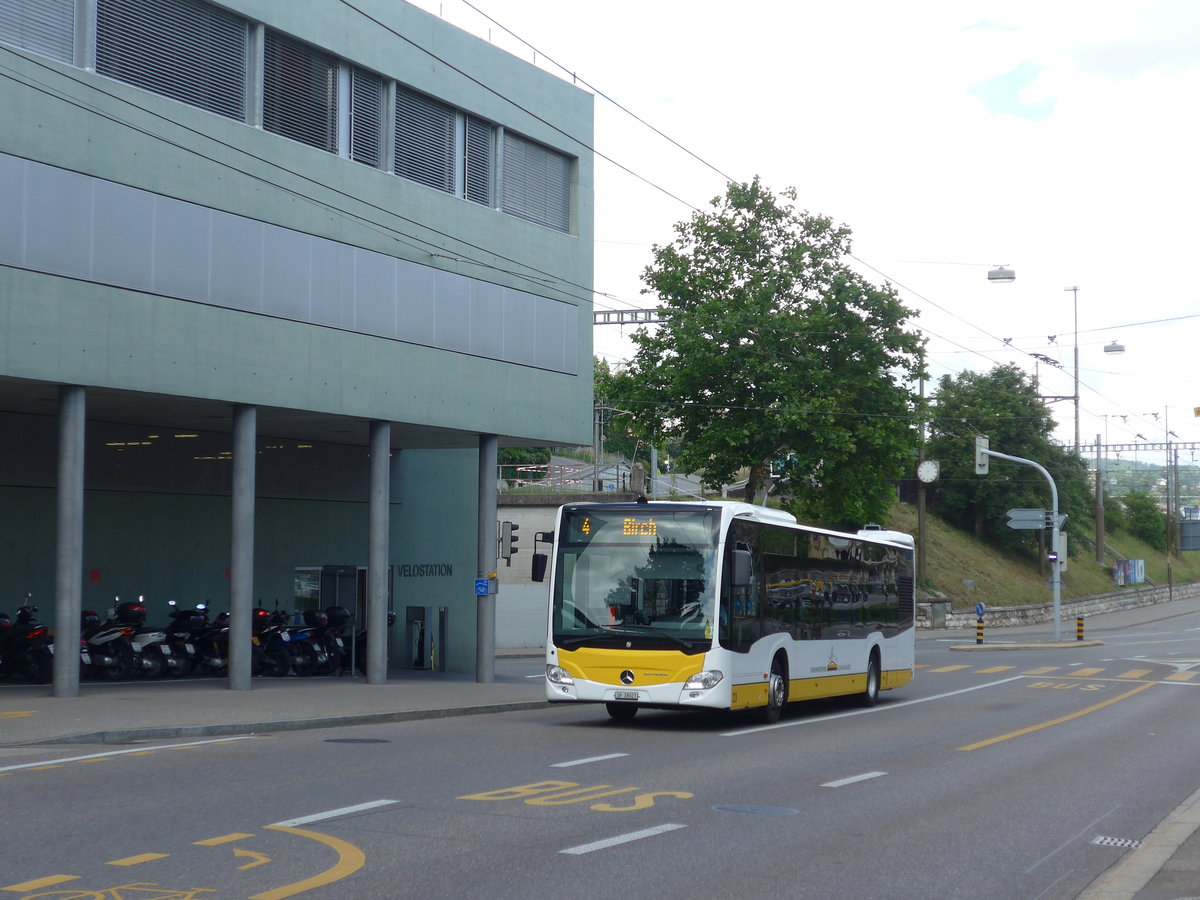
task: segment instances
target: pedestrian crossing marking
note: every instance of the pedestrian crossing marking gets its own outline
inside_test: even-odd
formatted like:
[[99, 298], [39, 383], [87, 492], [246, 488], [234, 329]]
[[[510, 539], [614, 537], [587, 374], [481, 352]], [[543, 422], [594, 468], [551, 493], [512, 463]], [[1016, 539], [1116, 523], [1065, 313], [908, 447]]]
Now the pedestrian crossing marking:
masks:
[[1045, 666], [1026, 671], [1022, 674], [1027, 675], [1043, 675], [1058, 671], [1060, 667], [1056, 666]]
[[1016, 668], [1015, 666], [1007, 665], [1002, 665], [978, 670], [977, 669], [976, 674], [996, 674]]
[[1152, 670], [1148, 669], [1132, 669], [1117, 676], [1117, 678], [1124, 679], [1135, 679], [1142, 678], [1150, 674]]
[[929, 670], [932, 673], [940, 673], [957, 671], [969, 668], [971, 667], [968, 665], [951, 665]]

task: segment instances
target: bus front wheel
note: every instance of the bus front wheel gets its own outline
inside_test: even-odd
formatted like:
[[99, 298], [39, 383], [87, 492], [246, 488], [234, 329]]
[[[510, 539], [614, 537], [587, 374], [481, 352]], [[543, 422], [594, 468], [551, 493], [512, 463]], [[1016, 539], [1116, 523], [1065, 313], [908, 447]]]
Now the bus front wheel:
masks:
[[638, 711], [638, 706], [634, 704], [617, 702], [607, 702], [606, 709], [610, 717], [616, 721], [628, 721], [634, 718]]
[[774, 724], [779, 720], [788, 697], [788, 679], [786, 663], [778, 654], [773, 660], [767, 687], [768, 691], [767, 704], [760, 713], [760, 717], [765, 724]]

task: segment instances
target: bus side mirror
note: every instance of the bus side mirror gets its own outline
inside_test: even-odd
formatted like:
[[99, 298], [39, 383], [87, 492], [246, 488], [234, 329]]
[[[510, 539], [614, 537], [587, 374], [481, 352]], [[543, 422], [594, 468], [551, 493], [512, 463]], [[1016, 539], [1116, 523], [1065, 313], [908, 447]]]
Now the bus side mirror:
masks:
[[732, 570], [731, 575], [731, 582], [733, 587], [744, 587], [750, 585], [751, 575], [751, 551], [743, 549], [733, 549], [731, 553]]
[[539, 553], [532, 554], [532, 562], [531, 579], [535, 582], [542, 582], [544, 581], [548, 563], [548, 558], [547, 554]]

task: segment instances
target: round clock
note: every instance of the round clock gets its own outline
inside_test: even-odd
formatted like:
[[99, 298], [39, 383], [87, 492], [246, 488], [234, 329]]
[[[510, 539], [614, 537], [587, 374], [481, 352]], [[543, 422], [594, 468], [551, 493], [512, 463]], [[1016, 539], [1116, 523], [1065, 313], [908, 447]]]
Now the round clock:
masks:
[[917, 476], [919, 480], [925, 483], [931, 483], [938, 479], [940, 471], [940, 463], [936, 460], [923, 460], [917, 468]]

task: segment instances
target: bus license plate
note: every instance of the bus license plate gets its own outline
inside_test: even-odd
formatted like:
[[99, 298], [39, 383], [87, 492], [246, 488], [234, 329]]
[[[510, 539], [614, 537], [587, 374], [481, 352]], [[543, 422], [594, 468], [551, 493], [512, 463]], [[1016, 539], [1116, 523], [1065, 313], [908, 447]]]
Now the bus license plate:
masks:
[[613, 696], [615, 700], [634, 701], [639, 700], [639, 695], [637, 692], [627, 691], [614, 691]]

